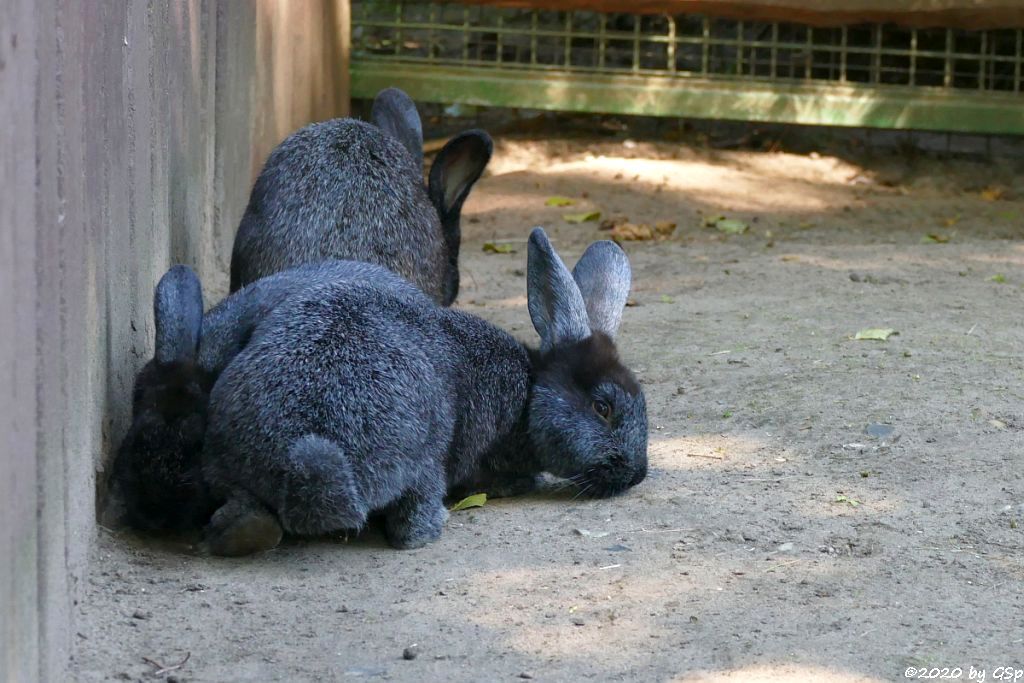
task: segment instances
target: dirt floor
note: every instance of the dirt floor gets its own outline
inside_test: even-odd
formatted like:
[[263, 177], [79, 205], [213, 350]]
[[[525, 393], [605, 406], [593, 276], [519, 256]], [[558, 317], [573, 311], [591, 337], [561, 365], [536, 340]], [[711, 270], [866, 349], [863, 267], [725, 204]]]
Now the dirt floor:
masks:
[[[650, 478], [621, 498], [588, 501], [557, 493], [488, 502], [484, 508], [452, 513], [442, 540], [422, 550], [394, 551], [375, 532], [353, 540], [292, 540], [264, 556], [234, 560], [198, 558], [175, 546], [102, 531], [77, 624], [74, 680], [150, 680], [158, 667], [187, 663], [159, 676], [180, 681], [481, 680], [903, 680], [908, 669], [986, 670], [988, 681], [1024, 667], [1024, 199], [1022, 163], [897, 152], [850, 154], [725, 150], [697, 142], [635, 142], [620, 135], [598, 139], [506, 140], [498, 146], [491, 175], [480, 183], [465, 208], [461, 306], [535, 342], [525, 305], [525, 237], [530, 226], [545, 225], [570, 264], [589, 242], [607, 236], [597, 221], [569, 225], [563, 214], [596, 211], [637, 224], [677, 223], [671, 240], [628, 243], [635, 283], [619, 339], [622, 354], [644, 384], [650, 419]], [[707, 225], [724, 216], [749, 228], [734, 236]], [[894, 329], [887, 341], [853, 340], [865, 328]], [[484, 243], [506, 239], [516, 253], [484, 253]], [[576, 200], [572, 207], [545, 206], [556, 194]]]

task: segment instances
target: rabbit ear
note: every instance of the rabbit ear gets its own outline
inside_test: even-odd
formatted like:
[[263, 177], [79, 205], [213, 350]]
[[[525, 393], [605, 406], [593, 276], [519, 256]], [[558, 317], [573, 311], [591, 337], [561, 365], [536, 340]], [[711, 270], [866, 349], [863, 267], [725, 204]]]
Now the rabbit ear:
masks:
[[573, 269], [572, 275], [579, 288], [585, 303], [591, 330], [603, 332], [613, 339], [617, 332], [631, 284], [631, 271], [628, 259], [623, 250], [612, 241], [606, 240], [590, 244]]
[[421, 120], [413, 100], [401, 90], [396, 88], [387, 88], [378, 93], [372, 106], [371, 117], [376, 126], [400, 142], [411, 155], [418, 170], [423, 168], [423, 136]]
[[430, 199], [437, 209], [445, 229], [453, 220], [457, 230], [458, 220], [462, 205], [476, 181], [480, 178], [491, 156], [493, 149], [493, 143], [489, 135], [481, 130], [470, 130], [461, 133], [448, 141], [438, 154], [430, 169], [428, 188]]
[[165, 364], [177, 361], [189, 361], [195, 359], [199, 345], [203, 311], [203, 301], [201, 285], [194, 271], [186, 265], [174, 265], [160, 280], [154, 293], [154, 312], [156, 327], [156, 359], [158, 364]]
[[550, 243], [543, 229], [538, 227], [531, 232], [528, 244], [528, 307], [534, 326], [541, 338], [541, 351], [547, 351], [560, 344], [584, 339], [591, 335], [585, 303], [579, 288], [565, 265]]

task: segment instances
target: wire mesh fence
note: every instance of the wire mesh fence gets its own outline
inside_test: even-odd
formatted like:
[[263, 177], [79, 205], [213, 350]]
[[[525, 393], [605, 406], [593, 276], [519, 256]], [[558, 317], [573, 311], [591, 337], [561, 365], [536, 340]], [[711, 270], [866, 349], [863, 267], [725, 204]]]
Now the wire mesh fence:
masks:
[[931, 87], [1020, 93], [1024, 78], [1024, 31], [1015, 29], [980, 31], [945, 29], [916, 29], [885, 25], [821, 28], [797, 24], [745, 22], [689, 15], [661, 16], [505, 9], [448, 3], [355, 1], [353, 47], [356, 57], [451, 65], [714, 78], [860, 83], [883, 86]]
[[[353, 1], [353, 63], [381, 69], [429, 65], [440, 70], [457, 70], [483, 77], [489, 73], [556, 74], [570, 85], [603, 77], [646, 79], [686, 87], [695, 83], [756, 84], [763, 88], [805, 86], [860, 88], [860, 92], [895, 93], [909, 102], [916, 92], [950, 96], [941, 106], [951, 107], [969, 97], [976, 109], [984, 104], [979, 96], [1001, 98], [1001, 107], [1024, 91], [1024, 31], [1017, 29], [974, 31], [954, 29], [917, 29], [877, 24], [822, 28], [793, 23], [740, 21], [692, 15], [660, 15], [512, 9], [441, 2], [382, 0]], [[1005, 132], [1024, 132], [1024, 117], [1007, 123]], [[564, 106], [574, 106], [568, 92]]]

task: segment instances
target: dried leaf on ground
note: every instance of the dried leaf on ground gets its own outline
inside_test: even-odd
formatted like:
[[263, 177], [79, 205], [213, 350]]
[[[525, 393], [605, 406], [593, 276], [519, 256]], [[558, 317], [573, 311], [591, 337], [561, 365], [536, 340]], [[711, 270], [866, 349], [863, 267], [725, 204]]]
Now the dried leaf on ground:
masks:
[[455, 511], [465, 510], [465, 509], [484, 506], [487, 500], [487, 493], [479, 493], [466, 497], [454, 505], [450, 510]]
[[600, 230], [612, 230], [617, 226], [629, 222], [629, 218], [625, 216], [611, 216], [613, 217], [606, 218], [601, 221], [599, 227]]
[[857, 332], [854, 337], [855, 340], [869, 340], [886, 341], [891, 335], [898, 334], [897, 330], [885, 328], [866, 328]]
[[986, 201], [996, 201], [1002, 198], [1006, 192], [1005, 188], [998, 186], [989, 186], [980, 191], [980, 197]]
[[950, 237], [936, 233], [927, 233], [922, 239], [922, 243], [935, 243], [944, 244], [950, 242]]
[[611, 231], [611, 237], [615, 242], [650, 240], [654, 239], [654, 233], [648, 225], [644, 224], [623, 223], [614, 227]]
[[563, 215], [564, 220], [569, 223], [576, 224], [586, 222], [596, 221], [600, 219], [601, 215], [600, 211], [592, 211], [590, 212], [576, 213]]
[[654, 230], [659, 236], [668, 237], [672, 235], [676, 228], [677, 224], [674, 222], [667, 221], [661, 220], [663, 221], [656, 221], [654, 225]]
[[516, 253], [516, 250], [512, 244], [507, 243], [485, 242], [481, 250], [485, 253], [504, 254]]

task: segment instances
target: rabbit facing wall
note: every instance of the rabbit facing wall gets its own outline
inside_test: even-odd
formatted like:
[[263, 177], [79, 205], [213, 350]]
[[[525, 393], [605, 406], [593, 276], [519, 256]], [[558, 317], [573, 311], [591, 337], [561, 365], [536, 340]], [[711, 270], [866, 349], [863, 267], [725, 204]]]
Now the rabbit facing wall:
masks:
[[378, 93], [372, 111], [373, 125], [353, 119], [336, 119], [307, 126], [288, 137], [271, 154], [256, 181], [234, 242], [231, 264], [231, 291], [272, 273], [306, 263], [332, 259], [358, 260], [381, 265], [408, 279], [441, 305], [450, 305], [457, 297], [461, 207], [488, 163], [494, 146], [485, 131], [469, 130], [454, 137], [441, 149], [430, 169], [427, 187], [423, 182], [423, 141], [421, 123], [414, 103], [402, 91], [391, 88]]

